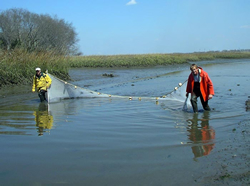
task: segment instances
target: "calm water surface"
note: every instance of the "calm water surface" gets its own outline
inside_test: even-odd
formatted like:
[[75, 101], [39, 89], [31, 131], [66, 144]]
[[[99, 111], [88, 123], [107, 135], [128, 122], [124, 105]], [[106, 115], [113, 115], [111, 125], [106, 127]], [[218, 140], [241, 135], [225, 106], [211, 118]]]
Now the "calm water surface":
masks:
[[[218, 161], [223, 161], [225, 157], [219, 157], [220, 151], [225, 150], [227, 144], [245, 145], [243, 141], [230, 141], [234, 131], [240, 123], [249, 122], [249, 113], [246, 109], [245, 102], [250, 94], [250, 77], [249, 73], [250, 65], [250, 60], [218, 60], [198, 63], [208, 73], [214, 84], [215, 90], [215, 97], [209, 102], [212, 112], [203, 112], [200, 104], [201, 111], [197, 114], [182, 111], [183, 101], [173, 101], [137, 100], [104, 98], [63, 100], [58, 103], [48, 104], [40, 104], [37, 95], [30, 93], [18, 95], [1, 95], [0, 122], [0, 173], [1, 185], [196, 185], [210, 184], [211, 179], [206, 179], [222, 172], [221, 166], [217, 163], [211, 164], [216, 156]], [[180, 82], [184, 82], [190, 73], [189, 64], [177, 66], [129, 69], [71, 69], [70, 74], [75, 85], [109, 94], [135, 96], [161, 96], [173, 90]], [[246, 171], [250, 167], [242, 166], [237, 171], [237, 175]], [[105, 73], [116, 76], [112, 78], [101, 76]], [[227, 154], [234, 156], [230, 150]]]

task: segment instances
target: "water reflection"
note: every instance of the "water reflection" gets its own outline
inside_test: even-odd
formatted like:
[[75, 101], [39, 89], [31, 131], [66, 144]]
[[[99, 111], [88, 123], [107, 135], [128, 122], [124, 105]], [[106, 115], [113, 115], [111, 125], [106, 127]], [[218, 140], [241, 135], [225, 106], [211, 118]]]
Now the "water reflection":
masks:
[[44, 132], [45, 132], [49, 131], [46, 129], [51, 129], [53, 125], [53, 117], [48, 110], [48, 104], [46, 103], [40, 103], [37, 111], [34, 112], [35, 119], [37, 128], [38, 136], [42, 136]]
[[198, 118], [198, 114], [193, 114], [193, 118], [188, 120], [187, 120], [190, 124], [188, 125], [187, 130], [189, 132], [188, 136], [189, 140], [191, 140], [193, 144], [193, 146], [191, 147], [195, 158], [204, 156], [209, 155], [213, 148], [214, 148], [215, 142], [214, 144], [215, 134], [215, 130], [210, 126], [209, 125], [209, 116], [210, 112], [204, 111], [204, 112], [201, 119]]

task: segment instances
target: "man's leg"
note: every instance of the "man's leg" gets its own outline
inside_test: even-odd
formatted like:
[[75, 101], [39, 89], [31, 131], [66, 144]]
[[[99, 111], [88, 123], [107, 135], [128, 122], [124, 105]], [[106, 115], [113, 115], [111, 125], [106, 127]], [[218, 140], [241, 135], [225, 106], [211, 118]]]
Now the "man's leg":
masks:
[[205, 102], [202, 96], [200, 96], [200, 98], [202, 105], [204, 109], [204, 110], [209, 111], [211, 110], [208, 104], [208, 101]]
[[43, 90], [39, 91], [38, 95], [40, 99], [41, 103], [42, 102], [46, 100], [45, 96], [45, 92], [46, 91]]
[[192, 94], [191, 97], [191, 102], [193, 109], [193, 110], [195, 113], [198, 112], [197, 100], [197, 96], [194, 94]]

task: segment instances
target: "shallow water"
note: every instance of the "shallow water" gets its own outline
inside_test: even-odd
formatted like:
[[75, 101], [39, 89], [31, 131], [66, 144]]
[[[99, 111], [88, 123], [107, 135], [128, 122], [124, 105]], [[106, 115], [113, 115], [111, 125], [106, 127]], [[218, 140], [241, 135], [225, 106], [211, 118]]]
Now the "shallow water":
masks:
[[[63, 100], [58, 103], [48, 104], [40, 104], [36, 94], [2, 95], [0, 103], [0, 145], [1, 149], [0, 170], [1, 185], [102, 185], [197, 185], [211, 184], [211, 178], [218, 174], [223, 175], [229, 172], [229, 167], [224, 168], [225, 154], [230, 157], [238, 157], [225, 159], [229, 162], [238, 161], [242, 164], [249, 159], [249, 147], [245, 143], [249, 136], [245, 140], [237, 141], [231, 139], [237, 130], [240, 123], [249, 122], [249, 113], [246, 109], [245, 102], [250, 94], [250, 77], [249, 73], [250, 65], [250, 60], [219, 60], [215, 61], [198, 62], [208, 74], [213, 82], [215, 89], [215, 96], [209, 103], [213, 111], [204, 113], [200, 104], [201, 111], [197, 114], [182, 111], [183, 102], [177, 101], [134, 100], [113, 98], [96, 98]], [[109, 94], [135, 96], [160, 96], [172, 91], [179, 82], [184, 82], [190, 73], [188, 64], [179, 66], [128, 69], [71, 69], [70, 74], [75, 85]], [[239, 165], [233, 172], [238, 175], [247, 172], [250, 164], [240, 166]], [[112, 78], [101, 76], [105, 73], [116, 76]], [[247, 147], [242, 150], [238, 145]], [[215, 164], [215, 160], [221, 162]]]

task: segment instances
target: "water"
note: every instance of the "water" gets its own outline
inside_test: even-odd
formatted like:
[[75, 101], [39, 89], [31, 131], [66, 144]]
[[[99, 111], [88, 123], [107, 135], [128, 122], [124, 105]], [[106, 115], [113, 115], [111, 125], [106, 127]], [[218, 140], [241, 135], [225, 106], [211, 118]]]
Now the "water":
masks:
[[[250, 94], [249, 60], [219, 60], [215, 61], [198, 62], [208, 74], [214, 83], [215, 91], [215, 97], [209, 102], [212, 112], [201, 112], [197, 114], [182, 111], [183, 102], [173, 101], [166, 101], [104, 98], [64, 100], [58, 103], [50, 104], [40, 104], [36, 94], [28, 93], [1, 95], [0, 130], [0, 145], [1, 149], [0, 170], [1, 185], [204, 185], [219, 184], [232, 185], [240, 183], [244, 183], [244, 179], [249, 177], [249, 112], [246, 108], [245, 102]], [[109, 94], [135, 96], [161, 96], [171, 91], [180, 82], [184, 82], [190, 73], [188, 64], [179, 66], [129, 69], [71, 69], [70, 74], [75, 85]], [[104, 73], [114, 73], [114, 78], [102, 77]]]

